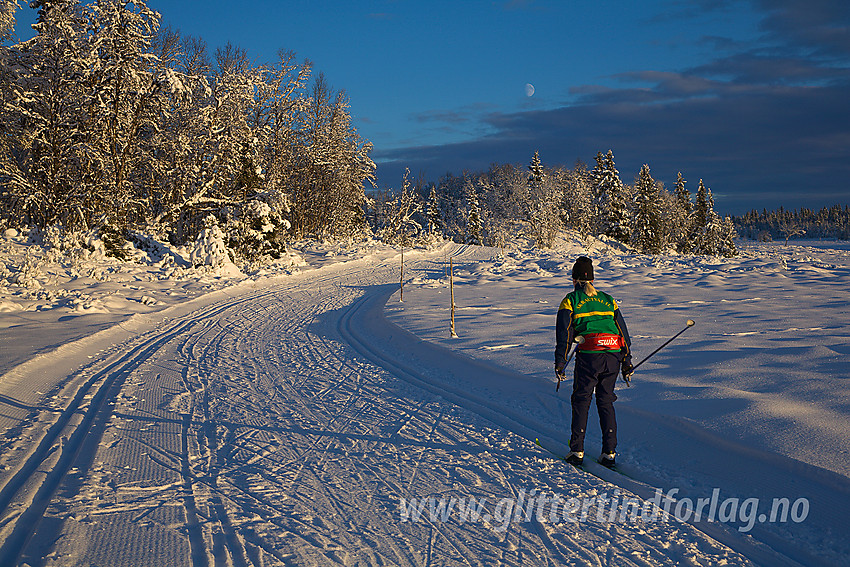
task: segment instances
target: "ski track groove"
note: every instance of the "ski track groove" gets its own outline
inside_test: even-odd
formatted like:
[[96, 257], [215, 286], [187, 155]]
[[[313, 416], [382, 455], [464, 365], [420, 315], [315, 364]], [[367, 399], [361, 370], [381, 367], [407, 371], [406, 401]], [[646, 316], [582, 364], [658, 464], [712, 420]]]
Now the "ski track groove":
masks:
[[[421, 467], [421, 462], [424, 455], [429, 450], [427, 446], [423, 446], [418, 455], [414, 465], [412, 473], [410, 476], [410, 480], [406, 488], [406, 493], [411, 495], [411, 490]], [[436, 416], [434, 421], [431, 426], [427, 439], [429, 441], [433, 440], [435, 431], [443, 417], [443, 412], [441, 407], [440, 413]]]

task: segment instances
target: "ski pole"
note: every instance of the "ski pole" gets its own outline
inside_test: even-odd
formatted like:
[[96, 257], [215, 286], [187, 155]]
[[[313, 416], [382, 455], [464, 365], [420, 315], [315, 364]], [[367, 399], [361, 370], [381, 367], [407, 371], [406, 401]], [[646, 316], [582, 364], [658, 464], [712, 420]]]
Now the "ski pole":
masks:
[[[574, 339], [576, 346], [573, 350], [569, 355], [567, 359], [565, 364], [565, 368], [569, 363], [573, 356], [576, 352], [578, 348], [578, 345], [582, 344], [585, 340], [584, 336], [578, 335]], [[556, 376], [558, 380], [556, 387], [556, 393], [559, 389], [561, 381], [565, 379], [565, 374], [556, 371]]]
[[672, 337], [665, 342], [642, 360], [635, 365], [632, 369], [632, 375], [639, 366], [645, 362], [651, 357], [662, 349], [679, 336], [689, 328], [695, 325], [695, 322], [692, 320], [688, 320], [685, 328], [684, 328]]

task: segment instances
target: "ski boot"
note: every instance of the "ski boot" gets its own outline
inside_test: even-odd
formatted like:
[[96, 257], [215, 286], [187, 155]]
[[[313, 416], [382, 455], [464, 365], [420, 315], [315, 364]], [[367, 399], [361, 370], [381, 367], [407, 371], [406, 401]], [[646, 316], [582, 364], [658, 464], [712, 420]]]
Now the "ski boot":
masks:
[[574, 466], [579, 467], [583, 465], [584, 451], [570, 451], [564, 459], [566, 462]]
[[602, 465], [610, 469], [614, 469], [616, 465], [615, 461], [616, 453], [612, 452], [610, 453], [602, 453], [598, 461]]

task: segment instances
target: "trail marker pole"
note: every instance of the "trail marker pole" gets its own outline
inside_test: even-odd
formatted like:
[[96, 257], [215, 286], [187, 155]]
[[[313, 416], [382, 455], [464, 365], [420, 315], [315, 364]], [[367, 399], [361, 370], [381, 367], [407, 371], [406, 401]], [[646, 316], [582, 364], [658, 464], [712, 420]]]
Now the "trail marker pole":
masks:
[[452, 338], [457, 338], [458, 336], [455, 331], [455, 305], [453, 287], [453, 263], [452, 258], [449, 258], [449, 268], [450, 290], [451, 312], [451, 325], [450, 330]]

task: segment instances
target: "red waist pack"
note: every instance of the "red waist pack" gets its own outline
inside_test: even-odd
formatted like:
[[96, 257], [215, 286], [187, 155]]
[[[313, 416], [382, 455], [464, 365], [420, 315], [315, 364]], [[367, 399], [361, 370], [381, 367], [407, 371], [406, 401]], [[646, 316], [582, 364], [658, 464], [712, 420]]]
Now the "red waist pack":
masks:
[[599, 351], [620, 350], [625, 346], [625, 342], [622, 336], [616, 334], [602, 333], [591, 333], [584, 336], [584, 341], [577, 349], [584, 351]]

